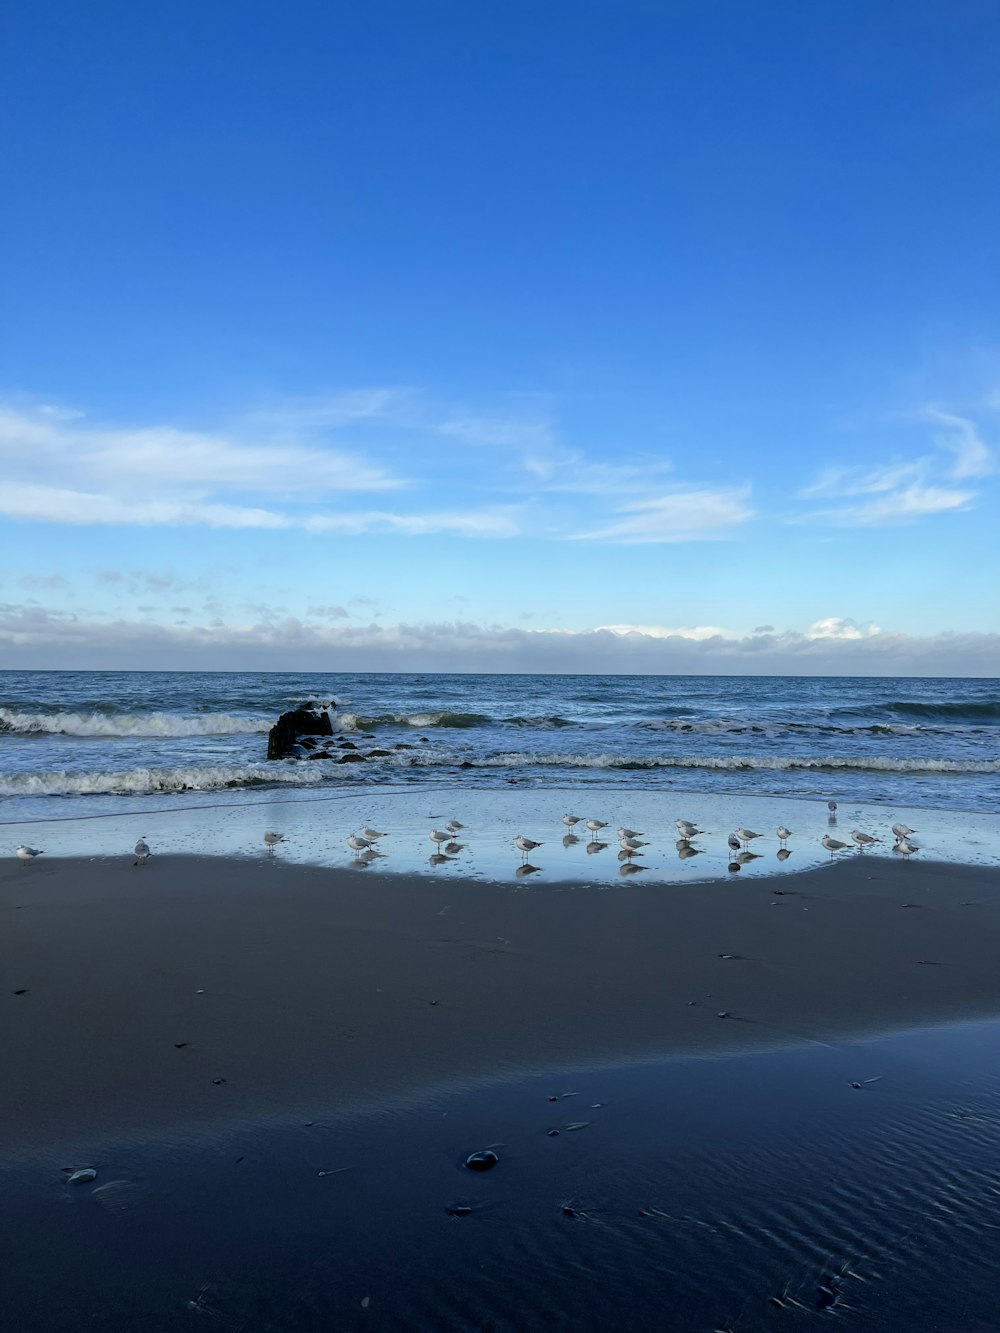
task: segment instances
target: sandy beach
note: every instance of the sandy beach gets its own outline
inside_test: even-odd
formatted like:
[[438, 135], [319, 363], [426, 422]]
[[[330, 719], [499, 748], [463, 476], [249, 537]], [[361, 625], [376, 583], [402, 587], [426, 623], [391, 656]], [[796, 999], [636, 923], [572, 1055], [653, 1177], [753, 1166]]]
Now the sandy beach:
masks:
[[670, 885], [517, 885], [356, 873], [257, 860], [165, 856], [135, 871], [128, 860], [41, 859], [27, 869], [10, 860], [1, 871], [6, 1072], [0, 1129], [19, 1154], [60, 1144], [84, 1154], [107, 1135], [164, 1133], [235, 1121], [258, 1122], [370, 1107], [441, 1085], [639, 1059], [847, 1040], [888, 1030], [1000, 1014], [1000, 873], [995, 869], [865, 858], [772, 879]]

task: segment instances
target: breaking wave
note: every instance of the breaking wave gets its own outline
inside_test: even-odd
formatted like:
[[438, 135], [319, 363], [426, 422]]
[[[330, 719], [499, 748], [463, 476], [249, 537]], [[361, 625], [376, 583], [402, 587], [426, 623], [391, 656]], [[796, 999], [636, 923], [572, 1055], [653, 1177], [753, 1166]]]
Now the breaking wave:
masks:
[[[160, 768], [144, 767], [115, 772], [74, 772], [60, 771], [25, 773], [0, 777], [0, 797], [116, 795], [147, 795], [273, 786], [313, 787], [333, 782], [371, 781], [388, 769], [455, 770], [461, 757], [445, 751], [410, 750], [367, 760], [361, 770], [346, 777], [343, 769], [308, 761]], [[462, 760], [462, 767], [478, 770], [543, 770], [547, 768], [619, 771], [695, 770], [739, 772], [846, 771], [920, 775], [1000, 775], [1000, 760], [909, 759], [872, 756], [807, 756], [725, 755], [632, 756], [617, 754], [541, 754], [509, 752]]]
[[334, 719], [341, 731], [372, 731], [382, 728], [395, 726], [423, 730], [439, 728], [465, 729], [498, 725], [508, 725], [539, 728], [573, 727], [579, 724], [556, 715], [537, 717], [514, 716], [497, 719], [485, 714], [447, 711], [408, 713], [387, 713], [368, 716], [350, 713], [341, 714]]
[[[1000, 723], [1000, 699], [993, 698], [973, 701], [937, 702], [910, 700], [898, 700], [885, 702], [866, 710], [879, 716], [893, 717], [898, 716], [926, 719], [936, 719], [943, 722], [968, 723]], [[842, 708], [834, 711], [833, 716], [850, 715], [853, 710]]]
[[316, 765], [290, 765], [261, 764], [206, 767], [195, 766], [164, 769], [140, 768], [118, 772], [55, 772], [29, 773], [0, 777], [0, 796], [8, 797], [165, 794], [192, 791], [206, 791], [274, 785], [313, 786], [323, 782], [323, 775], [316, 772]]
[[63, 735], [77, 737], [130, 737], [162, 738], [194, 736], [217, 736], [267, 732], [275, 719], [261, 716], [218, 714], [181, 714], [170, 712], [126, 713], [98, 710], [86, 712], [61, 711], [57, 712], [28, 712], [0, 706], [0, 731], [22, 735]]

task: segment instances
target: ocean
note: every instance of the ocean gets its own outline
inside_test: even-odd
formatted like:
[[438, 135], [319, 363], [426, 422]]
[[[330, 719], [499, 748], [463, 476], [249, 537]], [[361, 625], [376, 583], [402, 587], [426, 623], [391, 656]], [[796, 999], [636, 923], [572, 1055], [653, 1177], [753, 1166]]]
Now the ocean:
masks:
[[[1000, 679], [340, 674], [251, 673], [1, 672], [0, 677], [0, 794], [5, 822], [94, 814], [128, 813], [141, 797], [143, 809], [175, 809], [197, 800], [236, 805], [269, 789], [285, 793], [425, 787], [488, 789], [567, 787], [838, 799], [861, 803], [996, 812], [1000, 771]], [[388, 755], [344, 766], [301, 759], [266, 762], [266, 733], [281, 712], [302, 702], [330, 703], [334, 727], [365, 749], [388, 749]]]

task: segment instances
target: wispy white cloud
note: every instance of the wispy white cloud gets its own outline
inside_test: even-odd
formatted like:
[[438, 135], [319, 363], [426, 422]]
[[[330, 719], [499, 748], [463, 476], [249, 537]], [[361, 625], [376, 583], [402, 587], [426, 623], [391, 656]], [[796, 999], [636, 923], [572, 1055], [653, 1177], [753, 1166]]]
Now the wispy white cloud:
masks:
[[0, 409], [0, 458], [9, 472], [37, 483], [48, 473], [82, 486], [99, 484], [106, 495], [142, 495], [148, 490], [179, 490], [199, 500], [222, 488], [242, 494], [281, 496], [349, 491], [380, 491], [398, 489], [404, 482], [356, 453], [292, 442], [253, 443], [221, 435], [161, 427], [126, 429], [94, 427], [78, 416], [66, 420], [8, 407]]
[[79, 526], [109, 525], [199, 527], [222, 529], [301, 530], [308, 532], [353, 535], [382, 532], [416, 536], [440, 533], [474, 537], [511, 537], [519, 531], [514, 510], [499, 510], [397, 514], [386, 511], [360, 511], [356, 513], [291, 513], [256, 507], [172, 499], [131, 499], [54, 487], [8, 485], [0, 494], [0, 512], [8, 517]]
[[521, 530], [515, 507], [478, 510], [402, 514], [380, 511], [313, 515], [302, 521], [302, 525], [307, 531], [336, 533], [348, 535], [383, 532], [415, 536], [437, 534], [447, 534], [471, 537], [509, 538], [518, 535]]
[[995, 470], [995, 460], [971, 419], [948, 412], [937, 406], [928, 406], [911, 415], [911, 419], [941, 427], [933, 435], [934, 452], [926, 452], [914, 458], [852, 468], [828, 467], [799, 493], [804, 498], [822, 498], [842, 501], [875, 496], [861, 503], [840, 503], [795, 518], [796, 522], [819, 520], [847, 526], [872, 526], [913, 521], [918, 518], [968, 508], [978, 497], [979, 491], [967, 485], [971, 479], [982, 479]]
[[0, 512], [9, 517], [69, 525], [201, 526], [219, 528], [281, 528], [290, 526], [290, 521], [283, 515], [262, 508], [167, 499], [122, 498], [99, 493], [48, 486], [21, 485], [9, 482], [0, 494]]
[[536, 489], [543, 492], [601, 496], [634, 495], [660, 483], [662, 478], [673, 471], [673, 463], [661, 458], [641, 458], [625, 463], [606, 463], [593, 461], [577, 450], [558, 449], [544, 455], [529, 455], [524, 460], [525, 470], [538, 479]]
[[318, 534], [392, 533], [413, 536], [441, 533], [473, 537], [510, 537], [519, 531], [516, 508], [496, 506], [396, 510], [359, 508], [343, 504], [344, 495], [401, 490], [406, 482], [361, 454], [301, 440], [304, 420], [312, 428], [345, 424], [386, 413], [396, 401], [390, 391], [376, 391], [303, 406], [294, 413], [257, 413], [251, 431], [292, 432], [292, 438], [264, 443], [228, 435], [188, 431], [170, 427], [112, 429], [91, 425], [77, 413], [0, 406], [0, 457], [7, 475], [0, 496], [0, 513], [15, 519], [73, 526], [114, 525], [273, 530], [297, 529]]
[[800, 491], [802, 497], [833, 497], [866, 495], [886, 493], [911, 482], [925, 471], [926, 461], [922, 460], [895, 463], [877, 466], [871, 469], [831, 467], [826, 468], [815, 481]]
[[995, 469], [995, 460], [990, 450], [982, 440], [974, 421], [946, 411], [938, 406], [930, 405], [923, 409], [922, 415], [925, 420], [945, 428], [935, 434], [936, 441], [941, 448], [952, 452], [954, 459], [950, 472], [951, 478], [956, 481], [972, 477], [984, 477]]
[[749, 504], [750, 488], [746, 486], [733, 489], [701, 489], [681, 490], [619, 506], [614, 510], [620, 517], [595, 529], [574, 534], [576, 540], [588, 539], [625, 543], [657, 543], [715, 539], [724, 536], [753, 517], [754, 511]]
[[[639, 450], [617, 450], [612, 462], [595, 459], [562, 443], [544, 402], [533, 396], [516, 397], [493, 413], [446, 407], [410, 389], [376, 388], [269, 405], [244, 415], [222, 431], [189, 430], [172, 425], [106, 426], [68, 409], [0, 402], [0, 455], [7, 481], [0, 493], [0, 516], [77, 527], [92, 525], [274, 531], [293, 530], [350, 537], [372, 532], [413, 538], [433, 534], [491, 539], [516, 537], [529, 529], [533, 538], [582, 538], [627, 543], [676, 542], [719, 537], [749, 518], [748, 490], [688, 486], [653, 494], [671, 470], [670, 460]], [[397, 494], [393, 505], [356, 503], [364, 494]], [[412, 461], [412, 477], [397, 471], [400, 458]], [[361, 438], [366, 448], [343, 448], [339, 442]]]

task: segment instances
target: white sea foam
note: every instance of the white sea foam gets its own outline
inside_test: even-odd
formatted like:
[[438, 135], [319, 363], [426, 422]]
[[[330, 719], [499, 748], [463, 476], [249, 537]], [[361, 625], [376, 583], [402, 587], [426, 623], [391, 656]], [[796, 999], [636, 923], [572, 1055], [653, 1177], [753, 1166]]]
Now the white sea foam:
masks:
[[24, 735], [63, 735], [77, 737], [136, 737], [159, 738], [194, 736], [217, 736], [266, 732], [274, 722], [273, 718], [241, 714], [184, 714], [160, 711], [144, 713], [58, 711], [52, 713], [30, 712], [0, 707], [0, 731]]
[[[0, 797], [115, 795], [142, 795], [259, 786], [313, 787], [330, 780], [345, 781], [344, 769], [314, 762], [289, 762], [158, 768], [143, 767], [116, 772], [32, 772], [0, 777]], [[1000, 761], [828, 756], [654, 756], [634, 757], [612, 754], [537, 754], [512, 752], [480, 758], [472, 762], [475, 769], [508, 769], [571, 768], [597, 770], [659, 770], [684, 769], [740, 772], [853, 770], [916, 775], [925, 774], [987, 775], [1000, 774]], [[423, 748], [368, 761], [373, 768], [454, 768], [457, 756], [448, 752]], [[346, 781], [358, 781], [356, 773]]]
[[206, 767], [198, 766], [170, 768], [139, 768], [118, 772], [67, 772], [63, 771], [28, 773], [0, 777], [0, 797], [15, 797], [110, 795], [140, 795], [213, 790], [261, 785], [313, 786], [323, 781], [323, 774], [318, 772], [315, 764], [261, 764]]
[[341, 713], [333, 716], [334, 726], [345, 732], [369, 731], [380, 727], [399, 726], [414, 729], [449, 728], [467, 728], [487, 725], [491, 719], [484, 714], [455, 712], [443, 710], [434, 712], [420, 712], [411, 714], [391, 713], [367, 716], [350, 713]]

